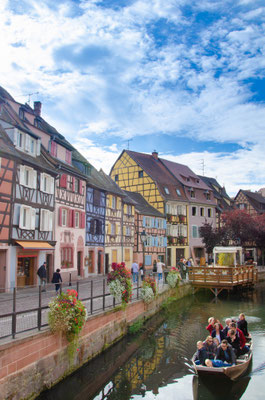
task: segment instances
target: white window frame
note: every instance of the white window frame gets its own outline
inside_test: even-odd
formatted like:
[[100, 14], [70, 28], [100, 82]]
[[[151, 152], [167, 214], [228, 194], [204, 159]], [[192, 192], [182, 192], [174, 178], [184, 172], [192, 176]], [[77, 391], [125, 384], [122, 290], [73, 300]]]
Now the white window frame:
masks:
[[[45, 173], [41, 173], [40, 176], [40, 191], [50, 194], [54, 194], [54, 178], [51, 176]], [[45, 180], [46, 182], [46, 188], [45, 185]]]
[[[192, 238], [199, 238], [199, 233], [198, 226], [196, 225], [192, 225]], [[194, 235], [194, 228], [196, 228], [196, 235]]]
[[168, 187], [164, 187], [164, 190], [167, 195], [171, 194], [170, 193]]
[[50, 211], [45, 209], [41, 209], [40, 212], [40, 231], [52, 231], [53, 229], [53, 213]]
[[126, 236], [131, 236], [131, 227], [130, 226], [126, 226], [125, 233]]
[[116, 235], [116, 224], [115, 223], [111, 223], [111, 235]]
[[80, 215], [79, 211], [75, 211], [75, 228], [79, 228], [80, 226]]
[[150, 246], [148, 247], [152, 246], [152, 236], [147, 236], [145, 246]]
[[66, 225], [67, 227], [67, 218], [68, 210], [64, 208], [62, 208], [61, 215], [61, 225], [65, 227]]
[[150, 217], [146, 217], [145, 220], [145, 227], [150, 228], [152, 227], [152, 218]]
[[117, 200], [115, 196], [112, 196], [112, 204], [111, 205], [112, 209], [116, 209], [117, 204]]
[[159, 218], [157, 218], [157, 228], [159, 229], [163, 229], [164, 227], [164, 223], [163, 219]]
[[157, 247], [163, 247], [164, 245], [164, 237], [160, 236], [157, 236]]
[[[28, 188], [36, 189], [37, 183], [37, 171], [30, 167], [24, 165], [20, 165], [20, 184], [23, 186], [30, 187]], [[29, 183], [26, 182], [26, 177], [28, 176]]]
[[20, 209], [19, 226], [20, 229], [35, 230], [36, 216], [36, 210], [33, 208], [29, 206], [21, 205]]

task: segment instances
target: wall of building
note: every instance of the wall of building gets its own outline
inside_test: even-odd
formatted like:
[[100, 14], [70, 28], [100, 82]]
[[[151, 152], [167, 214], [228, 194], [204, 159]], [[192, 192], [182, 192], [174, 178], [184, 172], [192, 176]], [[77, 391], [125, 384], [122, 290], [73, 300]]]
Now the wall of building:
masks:
[[170, 296], [176, 296], [176, 298], [180, 298], [191, 293], [191, 286], [187, 284], [179, 287], [177, 291], [173, 289], [160, 294], [158, 298], [147, 306], [141, 301], [129, 304], [125, 310], [113, 310], [100, 315], [94, 316], [89, 318], [82, 332], [79, 348], [72, 366], [70, 366], [67, 350], [67, 343], [66, 339], [58, 334], [54, 335], [47, 331], [35, 334], [27, 338], [15, 340], [9, 343], [0, 345], [0, 400], [13, 399], [11, 400], [30, 399], [34, 399], [40, 391], [50, 387], [92, 358], [99, 354], [116, 341], [126, 334], [128, 325], [129, 325], [139, 318], [147, 318], [155, 314], [159, 309], [161, 304]]

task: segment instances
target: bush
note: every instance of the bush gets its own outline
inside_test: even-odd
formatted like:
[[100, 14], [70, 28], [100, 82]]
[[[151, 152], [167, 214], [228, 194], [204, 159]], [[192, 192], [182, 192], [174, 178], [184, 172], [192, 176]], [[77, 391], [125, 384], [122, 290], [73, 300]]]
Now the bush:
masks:
[[142, 300], [146, 303], [150, 303], [155, 297], [157, 293], [157, 289], [155, 279], [150, 277], [145, 277], [145, 278], [142, 285], [141, 292], [140, 296]]
[[125, 263], [120, 263], [122, 264], [112, 263], [112, 267], [113, 271], [108, 274], [107, 284], [108, 283], [110, 291], [117, 301], [122, 301], [123, 306], [126, 306], [130, 300], [132, 296], [132, 289], [131, 274], [126, 268]]
[[174, 267], [172, 267], [172, 268], [168, 274], [166, 280], [169, 286], [172, 288], [176, 287], [177, 284], [179, 280], [179, 274], [178, 270]]

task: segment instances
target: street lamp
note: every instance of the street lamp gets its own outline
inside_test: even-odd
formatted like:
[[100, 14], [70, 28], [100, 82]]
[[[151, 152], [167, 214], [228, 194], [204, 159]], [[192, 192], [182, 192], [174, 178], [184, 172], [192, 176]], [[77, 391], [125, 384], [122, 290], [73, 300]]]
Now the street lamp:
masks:
[[145, 245], [147, 238], [147, 236], [145, 231], [144, 229], [141, 233], [140, 237], [141, 237], [143, 252], [143, 274], [145, 277]]

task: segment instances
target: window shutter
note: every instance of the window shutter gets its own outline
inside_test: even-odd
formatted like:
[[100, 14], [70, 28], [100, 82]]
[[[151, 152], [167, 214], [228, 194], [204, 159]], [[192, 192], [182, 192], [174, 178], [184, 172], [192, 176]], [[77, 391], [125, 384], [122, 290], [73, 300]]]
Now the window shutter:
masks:
[[41, 141], [42, 140], [38, 139], [36, 145], [36, 155], [39, 156], [40, 156], [41, 150]]
[[26, 134], [25, 137], [25, 151], [29, 152], [30, 148], [30, 139], [29, 135]]
[[42, 172], [40, 175], [40, 191], [43, 191], [44, 187], [44, 175]]
[[121, 203], [122, 205], [121, 198], [117, 198], [117, 209], [120, 210], [121, 208]]
[[82, 180], [79, 180], [79, 193], [82, 194], [83, 183]]
[[72, 191], [75, 192], [75, 177], [72, 177]]
[[145, 227], [146, 225], [146, 217], [143, 217], [143, 222], [142, 226]]
[[127, 214], [127, 204], [124, 204], [124, 214]]
[[25, 184], [25, 167], [24, 165], [20, 165], [20, 184], [23, 185]]
[[167, 239], [165, 236], [163, 239], [163, 246], [166, 247], [167, 247]]
[[85, 228], [85, 214], [86, 216], [85, 212], [81, 212], [81, 227], [82, 229]]
[[112, 223], [108, 222], [107, 229], [107, 233], [110, 234], [111, 234], [111, 224]]
[[152, 228], [155, 227], [155, 219], [153, 218], [151, 218], [151, 226]]
[[69, 209], [67, 213], [67, 224], [65, 224], [69, 227], [73, 227], [73, 213], [72, 211], [74, 210]]
[[18, 133], [19, 135], [17, 128], [15, 128], [11, 131], [14, 131], [12, 132], [13, 136], [13, 142], [15, 146], [17, 146], [18, 140]]
[[67, 176], [66, 174], [62, 174], [60, 178], [60, 187], [65, 188], [67, 187]]
[[19, 224], [19, 228], [22, 229], [23, 229], [23, 216], [24, 208], [23, 204], [20, 208]]
[[108, 196], [109, 204], [109, 206], [108, 204], [109, 208], [112, 208], [112, 195], [110, 195]]
[[48, 214], [49, 221], [48, 228], [49, 231], [53, 231], [53, 213], [49, 211]]
[[126, 234], [126, 226], [123, 226], [123, 236], [127, 235]]
[[59, 226], [62, 226], [62, 207], [60, 207], [59, 210], [59, 216], [58, 214], [59, 218], [59, 223], [58, 221]]
[[116, 222], [115, 225], [115, 232], [117, 236], [119, 233], [119, 226]]
[[183, 226], [183, 236], [187, 237], [187, 226]]
[[30, 228], [31, 230], [35, 230], [35, 224], [36, 214], [36, 210], [32, 208], [31, 207], [30, 218]]
[[31, 188], [36, 188], [37, 186], [37, 172], [36, 170], [32, 170], [30, 173], [30, 178]]
[[166, 220], [163, 220], [163, 228], [166, 229], [167, 228], [167, 224]]
[[49, 179], [49, 184], [50, 188], [49, 192], [50, 194], [54, 194], [54, 179], [55, 178], [51, 177]]

